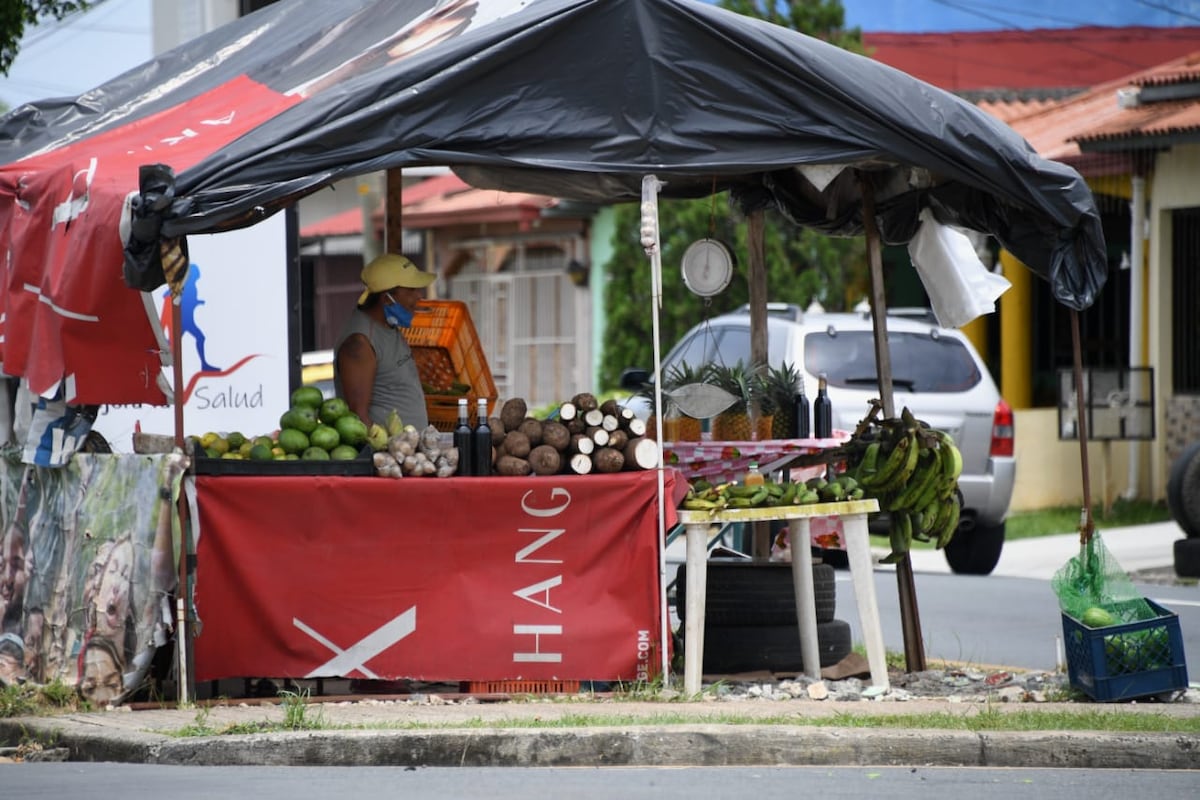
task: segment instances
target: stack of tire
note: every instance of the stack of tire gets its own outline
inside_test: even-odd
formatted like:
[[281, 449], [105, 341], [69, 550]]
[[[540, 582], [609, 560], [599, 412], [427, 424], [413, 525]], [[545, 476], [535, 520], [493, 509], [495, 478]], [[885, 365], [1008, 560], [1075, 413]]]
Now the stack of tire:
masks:
[[1172, 518], [1184, 531], [1187, 537], [1174, 542], [1174, 566], [1176, 574], [1181, 577], [1200, 578], [1200, 440], [1187, 446], [1173, 463], [1169, 473], [1167, 488], [1168, 505]]
[[[765, 670], [773, 672], [802, 672], [805, 668], [802, 660], [791, 563], [715, 559], [708, 560], [702, 671], [706, 674], [728, 674]], [[835, 571], [829, 564], [817, 563], [812, 566], [820, 668], [838, 664], [851, 650], [851, 630], [848, 623], [834, 618], [836, 607]], [[676, 583], [676, 607], [681, 623], [686, 623], [686, 563], [678, 568]]]

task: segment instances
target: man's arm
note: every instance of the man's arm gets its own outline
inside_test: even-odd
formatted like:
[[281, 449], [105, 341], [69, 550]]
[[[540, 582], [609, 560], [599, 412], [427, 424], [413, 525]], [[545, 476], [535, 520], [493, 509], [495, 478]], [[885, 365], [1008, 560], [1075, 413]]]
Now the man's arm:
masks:
[[372, 421], [368, 412], [372, 396], [377, 364], [375, 353], [367, 338], [361, 334], [354, 334], [346, 339], [337, 351], [337, 366], [340, 377], [344, 399], [351, 410], [369, 425]]

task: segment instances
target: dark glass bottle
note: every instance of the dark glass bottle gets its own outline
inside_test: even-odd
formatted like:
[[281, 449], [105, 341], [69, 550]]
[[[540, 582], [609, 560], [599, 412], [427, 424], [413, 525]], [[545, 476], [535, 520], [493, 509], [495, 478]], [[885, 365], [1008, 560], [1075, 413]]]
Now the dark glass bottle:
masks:
[[492, 472], [492, 452], [491, 431], [487, 421], [488, 411], [486, 398], [479, 398], [478, 400], [476, 424], [472, 433], [472, 476], [490, 476]]
[[827, 380], [825, 374], [819, 376], [818, 392], [813, 404], [814, 434], [816, 438], [823, 439], [832, 438], [832, 408], [830, 399], [827, 393]]
[[458, 449], [458, 466], [456, 474], [460, 476], [469, 476], [473, 474], [472, 443], [473, 432], [469, 420], [469, 407], [467, 398], [463, 397], [458, 399], [458, 417], [457, 424], [453, 432], [453, 445]]
[[803, 377], [798, 377], [793, 403], [794, 438], [805, 439], [811, 437], [810, 420], [810, 408], [809, 401], [805, 393]]

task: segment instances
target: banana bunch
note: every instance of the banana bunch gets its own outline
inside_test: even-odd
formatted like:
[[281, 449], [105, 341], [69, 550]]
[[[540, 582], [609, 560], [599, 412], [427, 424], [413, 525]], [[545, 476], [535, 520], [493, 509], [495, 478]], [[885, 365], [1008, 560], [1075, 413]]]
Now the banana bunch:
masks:
[[712, 484], [701, 478], [691, 483], [687, 494], [680, 506], [687, 510], [706, 510], [714, 514], [725, 509], [739, 509], [822, 503], [861, 499], [865, 494], [856, 479], [847, 473], [829, 479], [823, 477], [810, 479], [806, 482], [776, 482], [768, 480], [759, 485], [746, 485], [735, 483]]
[[889, 513], [891, 522], [889, 535], [892, 552], [883, 559], [883, 563], [894, 563], [903, 559], [913, 540], [932, 542], [939, 548], [945, 548], [957, 529], [961, 509], [957, 487], [963, 464], [960, 452], [949, 434], [932, 428], [913, 417], [906, 407], [898, 419], [884, 420], [865, 433], [861, 459], [851, 468], [866, 496], [877, 499], [881, 510]]

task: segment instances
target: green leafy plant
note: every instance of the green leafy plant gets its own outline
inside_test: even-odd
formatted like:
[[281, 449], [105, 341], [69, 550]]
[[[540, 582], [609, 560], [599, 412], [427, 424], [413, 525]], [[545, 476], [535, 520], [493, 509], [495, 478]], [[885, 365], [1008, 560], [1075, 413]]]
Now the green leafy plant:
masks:
[[324, 724], [320, 710], [310, 718], [309, 713], [310, 707], [308, 701], [310, 692], [306, 689], [294, 691], [284, 690], [279, 693], [284, 713], [284, 727], [291, 730], [298, 730], [318, 728]]

